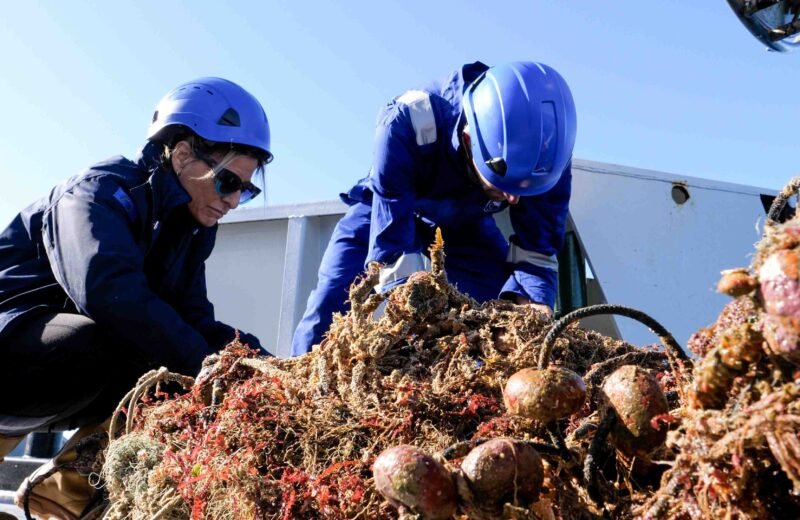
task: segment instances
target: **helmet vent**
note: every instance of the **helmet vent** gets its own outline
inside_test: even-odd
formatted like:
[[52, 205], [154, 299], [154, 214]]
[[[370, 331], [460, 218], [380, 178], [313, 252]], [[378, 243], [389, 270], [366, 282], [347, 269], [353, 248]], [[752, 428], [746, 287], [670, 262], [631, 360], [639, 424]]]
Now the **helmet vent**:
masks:
[[237, 111], [232, 108], [228, 108], [218, 121], [218, 125], [238, 127], [241, 126], [240, 117]]
[[496, 174], [500, 176], [505, 176], [507, 169], [507, 164], [505, 160], [501, 157], [496, 157], [498, 158], [493, 158], [486, 161], [487, 166]]
[[157, 109], [154, 113], [152, 117], [152, 121], [150, 122], [154, 123], [158, 118], [158, 111]]
[[558, 135], [558, 120], [554, 103], [550, 101], [542, 102], [541, 109], [541, 146], [540, 153], [537, 164], [534, 168], [535, 173], [551, 171], [555, 163], [557, 151]]

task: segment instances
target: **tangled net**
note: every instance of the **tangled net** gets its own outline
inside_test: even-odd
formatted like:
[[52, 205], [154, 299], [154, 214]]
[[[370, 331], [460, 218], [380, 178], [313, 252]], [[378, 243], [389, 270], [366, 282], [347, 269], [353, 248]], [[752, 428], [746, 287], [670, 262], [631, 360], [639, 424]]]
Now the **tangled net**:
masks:
[[[103, 519], [265, 519], [448, 518], [469, 519], [693, 518], [800, 518], [800, 218], [782, 224], [769, 219], [750, 268], [724, 271], [718, 289], [733, 297], [714, 324], [697, 332], [688, 342], [695, 359], [688, 359], [663, 327], [639, 311], [610, 306], [581, 309], [553, 323], [528, 307], [497, 300], [480, 305], [447, 283], [441, 235], [430, 248], [432, 271], [417, 274], [387, 296], [374, 294], [380, 265], [374, 265], [350, 290], [351, 312], [336, 316], [326, 339], [309, 354], [293, 359], [264, 358], [235, 340], [218, 356], [209, 357], [196, 380], [161, 370], [146, 374], [125, 398], [112, 419], [108, 449], [101, 454], [102, 476], [109, 504]], [[457, 486], [457, 500], [444, 516], [426, 515], [380, 494], [372, 466], [388, 450], [443, 468], [438, 477]], [[511, 414], [507, 383], [529, 370], [585, 381], [586, 398], [579, 410], [554, 418]], [[542, 482], [526, 488], [514, 472], [512, 493], [490, 508], [467, 479], [466, 461], [474, 471], [482, 461], [473, 454], [491, 443], [495, 453], [525, 457], [543, 473]], [[663, 345], [640, 348], [576, 327], [574, 319], [601, 312], [625, 314], [655, 330]], [[800, 177], [786, 186], [769, 213], [772, 220], [800, 185]], [[379, 319], [373, 313], [384, 303], [386, 309]], [[388, 489], [401, 498], [408, 489]], [[522, 500], [523, 491], [534, 493], [529, 501]]]
[[[653, 370], [673, 409], [679, 407], [679, 381], [665, 352], [656, 346], [639, 348], [563, 322], [558, 336], [548, 339], [546, 364], [574, 371], [586, 380], [589, 398], [578, 412], [548, 424], [505, 412], [502, 390], [511, 375], [540, 361], [551, 319], [527, 307], [497, 300], [480, 305], [447, 283], [441, 235], [430, 248], [432, 271], [413, 275], [408, 282], [385, 296], [373, 293], [380, 267], [374, 264], [350, 290], [351, 312], [336, 316], [324, 342], [307, 355], [291, 359], [265, 358], [235, 340], [217, 357], [210, 357], [196, 381], [161, 370], [147, 374], [123, 401], [114, 416], [102, 474], [110, 503], [104, 519], [397, 518], [399, 513], [376, 491], [370, 466], [385, 448], [410, 444], [431, 454], [455, 474], [466, 453], [486, 439], [505, 437], [529, 443], [540, 451], [546, 476], [538, 499], [534, 504], [507, 503], [501, 511], [488, 512], [467, 501], [458, 505], [458, 518], [598, 518], [605, 515], [630, 516], [632, 507], [653, 493], [666, 466], [657, 461], [676, 458], [672, 448], [660, 446], [648, 457], [623, 457], [594, 439], [602, 418], [596, 397], [604, 377], [619, 366], [632, 363]], [[584, 478], [584, 464], [591, 451], [592, 471], [601, 477]], [[670, 428], [672, 415], [666, 413], [657, 427]], [[376, 319], [373, 312], [385, 301], [385, 313]], [[400, 511], [406, 519], [423, 516]]]
[[[406, 445], [420, 449], [445, 468], [459, 486], [455, 518], [575, 519], [586, 518], [800, 518], [800, 218], [783, 224], [768, 220], [751, 267], [724, 271], [718, 290], [733, 297], [714, 324], [697, 332], [688, 343], [696, 359], [687, 359], [664, 329], [641, 312], [608, 307], [583, 309], [554, 323], [529, 308], [498, 300], [480, 305], [447, 283], [441, 237], [431, 246], [432, 271], [417, 274], [387, 296], [374, 294], [380, 266], [374, 264], [350, 290], [351, 312], [336, 317], [326, 339], [309, 354], [293, 359], [263, 358], [237, 341], [207, 362], [196, 380], [161, 370], [146, 374], [120, 405], [113, 419], [102, 474], [109, 503], [104, 519], [154, 519], [427, 518], [384, 498], [377, 489], [371, 466], [385, 449]], [[488, 438], [520, 441], [540, 453], [545, 477], [533, 502], [517, 501], [517, 492], [498, 509], [486, 508], [465, 483], [461, 463]], [[552, 421], [510, 414], [504, 401], [505, 384], [524, 369], [549, 367], [574, 371], [585, 383], [588, 397], [579, 411]], [[576, 317], [610, 311], [635, 317], [653, 329], [665, 345], [640, 348], [574, 326]], [[619, 402], [618, 381], [647, 389], [624, 407]], [[800, 183], [796, 178], [779, 197], [784, 202]], [[624, 436], [642, 426], [650, 430], [637, 439]], [[373, 314], [383, 303], [386, 309], [379, 319]]]

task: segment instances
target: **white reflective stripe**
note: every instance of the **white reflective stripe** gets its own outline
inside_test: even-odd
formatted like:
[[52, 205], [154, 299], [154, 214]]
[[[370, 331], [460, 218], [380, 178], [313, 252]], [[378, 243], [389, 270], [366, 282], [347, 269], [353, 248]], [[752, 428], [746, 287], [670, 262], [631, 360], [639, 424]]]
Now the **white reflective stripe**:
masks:
[[550, 255], [550, 256], [524, 249], [512, 243], [510, 244], [507, 261], [513, 263], [520, 263], [525, 262], [540, 267], [556, 271], [558, 271], [558, 261], [556, 255]]
[[387, 285], [402, 279], [406, 278], [415, 272], [428, 270], [429, 260], [421, 253], [403, 254], [395, 263], [381, 269], [379, 277], [379, 282], [376, 288], [380, 293], [386, 285]]
[[419, 146], [434, 143], [437, 139], [437, 131], [435, 117], [433, 112], [429, 94], [427, 92], [416, 90], [410, 90], [397, 98], [397, 101], [408, 106], [412, 124], [416, 135], [416, 141]]

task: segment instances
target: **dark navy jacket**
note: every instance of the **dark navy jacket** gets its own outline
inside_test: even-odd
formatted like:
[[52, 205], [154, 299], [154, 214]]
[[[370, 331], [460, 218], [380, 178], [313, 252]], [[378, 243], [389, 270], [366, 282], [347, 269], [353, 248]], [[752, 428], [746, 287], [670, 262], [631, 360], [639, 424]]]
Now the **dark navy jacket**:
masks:
[[[462, 91], [489, 67], [479, 62], [465, 65], [442, 81], [406, 93], [390, 102], [379, 114], [373, 164], [369, 175], [342, 197], [349, 204], [361, 202], [372, 205], [369, 252], [367, 262], [378, 261], [390, 267], [402, 261], [416, 267], [420, 262], [403, 257], [419, 255], [427, 249], [416, 232], [418, 220], [443, 228], [445, 243], [458, 230], [496, 229], [491, 216], [509, 205], [489, 200], [477, 179], [469, 171], [465, 157], [460, 148], [460, 136], [465, 124], [462, 107]], [[571, 191], [571, 166], [568, 165], [555, 187], [542, 195], [522, 197], [519, 203], [510, 207], [510, 217], [514, 232], [508, 245], [496, 230], [503, 247], [507, 247], [511, 273], [500, 293], [516, 293], [539, 303], [554, 304], [557, 287], [557, 254], [562, 245]]]
[[[189, 194], [181, 187], [174, 173], [160, 167], [158, 146], [147, 144], [136, 162], [118, 156], [101, 163], [55, 187], [50, 194], [24, 209], [0, 235], [0, 347], [21, 319], [38, 312], [76, 312], [90, 317], [112, 338], [119, 338], [154, 366], [165, 365], [172, 370], [192, 375], [196, 374], [205, 356], [218, 350], [235, 336], [234, 329], [215, 320], [213, 307], [206, 297], [204, 264], [213, 249], [217, 229], [201, 227], [188, 213]], [[248, 335], [250, 346], [258, 347], [256, 339]]]

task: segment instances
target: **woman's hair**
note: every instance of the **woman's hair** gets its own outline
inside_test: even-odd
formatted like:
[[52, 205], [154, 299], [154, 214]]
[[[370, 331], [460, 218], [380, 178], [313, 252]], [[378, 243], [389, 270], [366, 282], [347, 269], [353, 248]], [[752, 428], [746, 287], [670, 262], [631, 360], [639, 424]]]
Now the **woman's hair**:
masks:
[[223, 158], [218, 163], [215, 169], [225, 168], [229, 164], [238, 156], [244, 156], [251, 157], [257, 160], [256, 174], [263, 178], [264, 169], [271, 160], [272, 156], [263, 150], [249, 146], [232, 143], [224, 143], [209, 141], [204, 139], [188, 128], [183, 126], [176, 126], [175, 130], [166, 135], [163, 141], [164, 147], [161, 159], [164, 166], [171, 168], [171, 159], [174, 148], [181, 141], [188, 141], [195, 156], [202, 155], [209, 156], [215, 154], [222, 154]]

